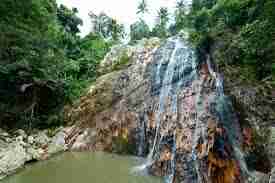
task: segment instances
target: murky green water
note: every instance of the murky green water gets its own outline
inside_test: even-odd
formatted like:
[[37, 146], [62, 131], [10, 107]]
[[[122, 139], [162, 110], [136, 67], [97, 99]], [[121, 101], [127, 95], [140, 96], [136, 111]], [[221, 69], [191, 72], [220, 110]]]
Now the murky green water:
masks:
[[131, 157], [119, 156], [110, 154], [102, 153], [65, 153], [47, 161], [39, 162], [26, 167], [26, 168], [17, 174], [3, 180], [1, 183], [160, 183], [162, 182], [160, 178], [153, 177], [147, 176], [137, 176], [130, 173], [130, 169], [137, 164], [136, 158]]

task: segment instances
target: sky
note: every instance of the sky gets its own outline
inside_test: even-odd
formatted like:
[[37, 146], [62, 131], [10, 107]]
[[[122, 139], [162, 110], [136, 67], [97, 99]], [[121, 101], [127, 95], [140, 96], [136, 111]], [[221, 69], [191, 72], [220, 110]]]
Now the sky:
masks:
[[[138, 3], [141, 1], [139, 0], [57, 0], [58, 4], [63, 4], [70, 8], [75, 7], [79, 10], [79, 16], [83, 21], [84, 24], [81, 28], [81, 36], [84, 36], [89, 33], [91, 29], [91, 25], [90, 20], [88, 14], [91, 11], [97, 14], [103, 11], [109, 16], [115, 18], [118, 22], [123, 24], [126, 26], [126, 30], [129, 30], [129, 26], [133, 23], [138, 20], [138, 16], [136, 15]], [[175, 5], [177, 0], [147, 0], [148, 5], [150, 14], [146, 15], [145, 18], [146, 22], [152, 27], [156, 20], [157, 10], [161, 7], [167, 7], [172, 14]]]

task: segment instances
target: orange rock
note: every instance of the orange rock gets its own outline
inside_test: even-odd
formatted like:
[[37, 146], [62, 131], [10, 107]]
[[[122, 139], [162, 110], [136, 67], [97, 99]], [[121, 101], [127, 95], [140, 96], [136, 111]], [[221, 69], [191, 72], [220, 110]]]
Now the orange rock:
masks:
[[238, 165], [237, 167], [236, 161], [230, 159], [228, 160], [221, 159], [217, 158], [214, 153], [210, 152], [208, 156], [208, 175], [214, 183], [235, 183], [240, 181], [238, 179], [240, 175]]

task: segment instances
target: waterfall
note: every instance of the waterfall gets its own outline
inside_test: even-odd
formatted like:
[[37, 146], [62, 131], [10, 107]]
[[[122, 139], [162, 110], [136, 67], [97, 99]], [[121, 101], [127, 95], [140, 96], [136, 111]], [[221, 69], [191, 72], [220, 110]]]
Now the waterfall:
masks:
[[[133, 171], [138, 171], [151, 170], [155, 168], [164, 169], [165, 183], [174, 183], [177, 178], [181, 175], [181, 182], [185, 183], [190, 182], [212, 182], [214, 172], [219, 170], [221, 175], [226, 175], [229, 168], [233, 169], [230, 173], [240, 171], [238, 179], [246, 172], [244, 157], [240, 148], [241, 140], [241, 134], [238, 120], [234, 112], [230, 99], [224, 93], [223, 79], [221, 75], [214, 70], [209, 55], [205, 62], [199, 63], [192, 48], [188, 43], [186, 36], [185, 38], [175, 37], [169, 38], [156, 52], [154, 56], [154, 63], [150, 71], [151, 75], [151, 89], [152, 102], [145, 105], [150, 106], [151, 119], [145, 113], [140, 125], [141, 129], [140, 134], [139, 155], [144, 153], [143, 146], [149, 147], [149, 152], [145, 161], [142, 165], [134, 168]], [[213, 162], [214, 166], [216, 161], [229, 161], [225, 163], [228, 169], [219, 169], [219, 167], [212, 168], [209, 161]], [[234, 175], [230, 175], [231, 180], [235, 179]], [[181, 166], [180, 173], [178, 167]]]
[[[167, 100], [170, 95], [172, 87], [172, 83], [174, 72], [176, 66], [177, 60], [176, 54], [177, 52], [182, 46], [179, 40], [172, 40], [172, 41], [175, 45], [174, 49], [173, 51], [169, 62], [165, 73], [161, 89], [159, 101], [159, 108], [157, 112], [156, 127], [156, 131], [153, 146], [148, 156], [148, 160], [150, 165], [153, 161], [153, 158], [155, 151], [159, 134], [161, 123], [161, 117], [164, 112], [165, 106]], [[160, 78], [160, 67], [158, 67], [157, 78]], [[161, 134], [160, 134], [161, 136], [163, 135]], [[162, 138], [163, 137], [159, 138], [162, 139]]]
[[224, 95], [223, 83], [223, 79], [222, 79], [221, 75], [213, 70], [212, 65], [210, 60], [210, 56], [208, 54], [207, 56], [207, 60], [206, 60], [209, 72], [210, 72], [210, 74], [215, 80], [216, 92], [217, 90], [218, 95]]
[[176, 131], [175, 129], [173, 136], [173, 145], [172, 150], [171, 165], [171, 174], [167, 176], [167, 180], [166, 178], [165, 181], [167, 183], [173, 183], [174, 178], [175, 174], [176, 164], [176, 149], [177, 151], [176, 142]]
[[[188, 42], [178, 37], [173, 37], [168, 39], [166, 45], [172, 45], [160, 50], [161, 57], [155, 57], [158, 59], [157, 62], [154, 80], [155, 81], [154, 85], [158, 86], [159, 90], [159, 98], [157, 103], [157, 107], [154, 112], [156, 115], [156, 125], [154, 138], [152, 146], [144, 164], [140, 166], [134, 168], [134, 171], [138, 171], [143, 170], [149, 167], [159, 158], [161, 145], [166, 139], [163, 137], [168, 136], [172, 136], [172, 144], [170, 144], [171, 152], [172, 156], [170, 164], [170, 173], [166, 180], [167, 183], [172, 183], [175, 174], [176, 158], [176, 153], [177, 149], [176, 142], [176, 130], [177, 126], [178, 106], [178, 91], [185, 85], [190, 84], [195, 77], [197, 73], [196, 68], [197, 66], [196, 61], [194, 56], [194, 52], [187, 43]], [[168, 55], [169, 59], [166, 58]]]
[[[184, 84], [185, 76], [188, 72], [190, 68], [188, 67], [197, 67], [193, 64], [194, 60], [189, 59], [194, 59], [192, 50], [188, 49], [187, 43], [179, 38], [172, 38], [167, 41], [173, 43], [174, 47], [167, 66], [165, 72], [160, 90], [159, 101], [158, 108], [156, 112], [156, 131], [153, 146], [147, 158], [147, 166], [151, 165], [154, 161], [155, 158], [158, 154], [160, 144], [162, 141], [164, 136], [171, 130], [176, 128], [175, 124], [170, 121], [166, 124], [163, 123], [165, 116], [168, 113], [175, 115], [171, 117], [177, 118], [177, 93], [179, 88]], [[157, 84], [159, 85], [162, 72], [161, 71], [161, 67], [163, 63], [163, 58], [157, 66], [156, 79]], [[191, 68], [192, 72], [195, 68]]]

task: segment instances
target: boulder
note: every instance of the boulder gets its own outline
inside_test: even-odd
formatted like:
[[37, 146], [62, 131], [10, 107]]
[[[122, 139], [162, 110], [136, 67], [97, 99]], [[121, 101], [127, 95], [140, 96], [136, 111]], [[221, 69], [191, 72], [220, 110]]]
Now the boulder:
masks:
[[64, 152], [66, 149], [65, 138], [66, 134], [62, 129], [52, 138], [48, 137], [46, 131], [41, 131], [35, 134], [29, 136], [22, 130], [17, 130], [14, 134], [18, 136], [11, 137], [2, 131], [0, 134], [0, 180], [11, 174], [15, 173], [19, 169], [23, 167], [26, 163], [35, 161], [40, 160], [44, 160], [55, 154], [59, 152]]

